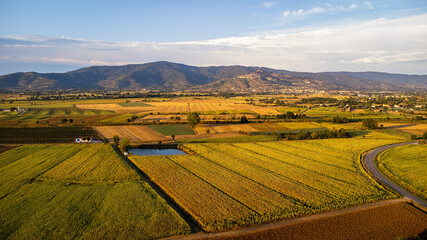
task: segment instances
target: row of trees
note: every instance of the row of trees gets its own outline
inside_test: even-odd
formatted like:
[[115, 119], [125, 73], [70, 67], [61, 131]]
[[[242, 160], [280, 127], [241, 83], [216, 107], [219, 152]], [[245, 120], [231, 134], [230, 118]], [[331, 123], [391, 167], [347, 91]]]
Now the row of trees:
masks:
[[295, 140], [316, 139], [338, 138], [345, 138], [350, 137], [350, 135], [345, 129], [342, 129], [338, 130], [327, 130], [311, 132], [305, 131], [301, 131], [300, 133], [296, 134], [290, 134], [280, 133], [278, 136], [279, 139]]
[[293, 112], [289, 111], [284, 114], [280, 114], [276, 115], [276, 118], [279, 119], [304, 119], [308, 117], [304, 114], [294, 114]]
[[114, 135], [113, 138], [113, 142], [116, 147], [121, 151], [124, 152], [128, 152], [131, 147], [131, 145], [129, 139], [125, 138], [120, 141], [120, 137], [118, 135]]

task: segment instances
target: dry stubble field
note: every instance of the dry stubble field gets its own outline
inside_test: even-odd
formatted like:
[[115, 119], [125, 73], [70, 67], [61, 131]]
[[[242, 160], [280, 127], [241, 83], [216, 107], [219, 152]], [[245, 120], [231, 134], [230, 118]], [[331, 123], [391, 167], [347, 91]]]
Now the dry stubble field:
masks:
[[110, 110], [118, 112], [141, 112], [157, 114], [158, 113], [162, 114], [177, 113], [198, 112], [204, 114], [218, 114], [222, 113], [235, 114], [250, 114], [256, 113], [262, 115], [274, 115], [279, 113], [275, 107], [264, 107], [256, 106], [230, 100], [220, 99], [209, 99], [205, 100], [199, 99], [173, 99], [173, 100], [161, 102], [148, 102], [152, 106], [134, 107], [124, 107], [117, 104], [76, 104], [76, 108], [87, 109]]
[[168, 138], [146, 126], [136, 125], [128, 125], [124, 126], [94, 126], [93, 128], [101, 134], [105, 138], [112, 140], [114, 135], [118, 135], [121, 139], [126, 138], [130, 140], [131, 144], [139, 144], [144, 142], [148, 142], [165, 141], [169, 140]]

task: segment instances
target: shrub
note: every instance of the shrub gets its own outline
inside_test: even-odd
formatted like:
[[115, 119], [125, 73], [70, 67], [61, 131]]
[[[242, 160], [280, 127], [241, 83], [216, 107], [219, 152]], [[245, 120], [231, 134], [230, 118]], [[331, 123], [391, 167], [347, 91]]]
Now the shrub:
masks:
[[378, 128], [378, 124], [377, 120], [370, 118], [366, 119], [365, 118], [362, 122], [362, 127], [369, 129], [374, 129]]
[[249, 122], [246, 116], [242, 116], [240, 120], [240, 123], [248, 123]]
[[187, 121], [189, 125], [193, 128], [199, 123], [200, 123], [201, 120], [199, 114], [195, 112], [191, 112], [189, 113], [188, 113], [187, 117]]
[[113, 141], [115, 146], [118, 146], [119, 144], [120, 139], [118, 135], [114, 135], [113, 137]]
[[124, 138], [119, 146], [119, 148], [122, 152], [126, 152], [129, 151], [130, 147], [130, 142], [126, 137], [125, 140]]

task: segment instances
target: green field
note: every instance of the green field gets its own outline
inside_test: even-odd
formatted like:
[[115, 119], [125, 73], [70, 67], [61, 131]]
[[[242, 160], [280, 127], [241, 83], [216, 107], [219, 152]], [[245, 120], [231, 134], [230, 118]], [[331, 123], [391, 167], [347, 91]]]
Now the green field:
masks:
[[192, 128], [186, 125], [150, 125], [149, 127], [154, 130], [166, 136], [169, 135], [191, 135], [195, 134]]
[[424, 200], [427, 200], [427, 179], [426, 175], [427, 171], [427, 145], [407, 145], [394, 148], [381, 153], [377, 159], [377, 163], [380, 170], [395, 182]]
[[117, 155], [110, 145], [85, 145], [70, 144], [66, 145], [28, 145], [12, 149], [0, 154], [0, 239], [151, 239], [189, 233], [190, 229], [183, 219], [145, 182]]
[[195, 154], [188, 155], [162, 156], [132, 156], [131, 159], [174, 199], [181, 206], [198, 221], [205, 231], [218, 231], [248, 225], [257, 224], [334, 209], [357, 205], [396, 197], [374, 181], [361, 167], [359, 157], [362, 152], [383, 145], [394, 143], [398, 141], [394, 139], [326, 139], [324, 140], [265, 142], [249, 143], [219, 143], [189, 144], [183, 145]]

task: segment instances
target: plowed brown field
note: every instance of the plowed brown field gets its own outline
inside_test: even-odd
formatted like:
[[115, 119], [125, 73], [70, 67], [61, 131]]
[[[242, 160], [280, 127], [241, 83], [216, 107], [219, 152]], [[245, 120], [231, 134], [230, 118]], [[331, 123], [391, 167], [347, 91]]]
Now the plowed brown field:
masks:
[[259, 239], [325, 239], [333, 240], [352, 239], [372, 239], [385, 240], [387, 239], [394, 240], [401, 236], [412, 237], [422, 233], [426, 234], [427, 226], [427, 217], [406, 203], [398, 203], [364, 210], [307, 222], [305, 223], [294, 224], [289, 226], [277, 229], [273, 229], [249, 235], [237, 237], [223, 238], [226, 239], [242, 240]]
[[324, 239], [333, 240], [369, 239], [374, 240], [395, 240], [399, 237], [413, 237], [418, 235], [426, 237], [427, 233], [427, 215], [405, 202], [399, 202], [353, 211], [335, 214], [331, 216], [321, 217], [317, 218], [313, 216], [314, 219], [305, 221], [298, 221], [294, 223], [273, 225], [264, 227], [260, 226], [253, 229], [244, 229], [234, 232], [215, 234], [194, 235], [183, 238], [190, 240], [202, 239], [241, 240], [268, 239], [287, 239], [310, 240], [315, 239], [320, 240]]

